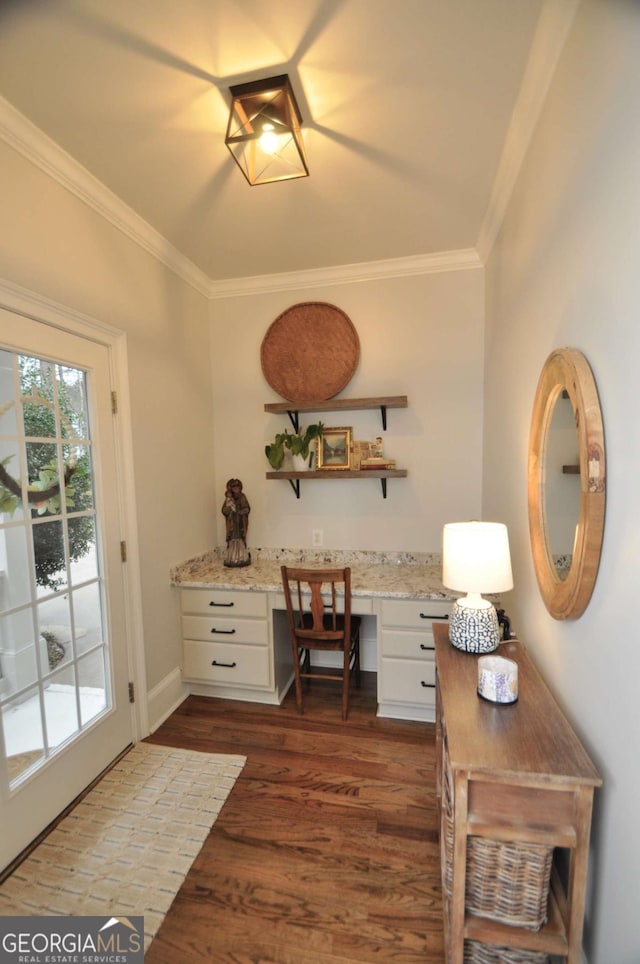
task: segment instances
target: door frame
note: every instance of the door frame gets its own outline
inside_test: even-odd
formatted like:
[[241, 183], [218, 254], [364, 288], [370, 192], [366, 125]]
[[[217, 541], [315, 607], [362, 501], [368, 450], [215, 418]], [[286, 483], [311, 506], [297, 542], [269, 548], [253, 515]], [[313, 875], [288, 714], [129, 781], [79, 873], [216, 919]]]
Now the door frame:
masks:
[[123, 564], [124, 602], [129, 678], [134, 684], [135, 702], [131, 704], [132, 716], [132, 735], [135, 743], [149, 735], [149, 713], [145, 662], [139, 551], [133, 462], [133, 451], [126, 333], [0, 277], [0, 307], [33, 320], [105, 346], [109, 352], [111, 388], [117, 394], [118, 416], [114, 426], [115, 454], [122, 528], [121, 539], [126, 541], [127, 561]]

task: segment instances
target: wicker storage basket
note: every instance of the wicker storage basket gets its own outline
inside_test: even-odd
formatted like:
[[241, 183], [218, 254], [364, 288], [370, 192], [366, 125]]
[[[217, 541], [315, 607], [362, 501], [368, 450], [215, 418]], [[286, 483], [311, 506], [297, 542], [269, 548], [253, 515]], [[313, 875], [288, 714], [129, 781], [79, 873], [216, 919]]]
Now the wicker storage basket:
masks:
[[[553, 850], [545, 845], [499, 841], [476, 836], [468, 836], [467, 843], [465, 906], [468, 913], [499, 922], [537, 931], [546, 922]], [[443, 768], [443, 821], [444, 851], [443, 884], [447, 897], [452, 897], [454, 827], [453, 822], [453, 788], [452, 775], [445, 761]]]
[[543, 952], [503, 946], [484, 944], [476, 941], [466, 940], [464, 946], [464, 964], [548, 964], [549, 956]]

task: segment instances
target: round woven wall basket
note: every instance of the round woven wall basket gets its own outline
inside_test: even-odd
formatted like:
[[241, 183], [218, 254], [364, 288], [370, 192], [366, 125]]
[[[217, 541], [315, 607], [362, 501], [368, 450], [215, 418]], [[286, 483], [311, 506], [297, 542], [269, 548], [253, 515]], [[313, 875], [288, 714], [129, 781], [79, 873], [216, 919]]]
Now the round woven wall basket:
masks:
[[270, 326], [261, 344], [261, 365], [266, 381], [285, 400], [299, 404], [330, 399], [339, 393], [351, 380], [359, 362], [360, 346], [356, 329], [346, 314], [334, 305], [321, 302], [307, 302], [294, 305], [280, 314]]

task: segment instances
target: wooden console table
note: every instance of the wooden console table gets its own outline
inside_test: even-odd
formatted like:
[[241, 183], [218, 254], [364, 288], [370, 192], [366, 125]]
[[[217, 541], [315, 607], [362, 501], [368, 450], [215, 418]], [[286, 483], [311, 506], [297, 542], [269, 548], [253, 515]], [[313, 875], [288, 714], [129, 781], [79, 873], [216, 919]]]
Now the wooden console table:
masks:
[[[564, 958], [571, 964], [580, 964], [593, 792], [603, 781], [532, 663], [522, 643], [513, 640], [500, 646], [499, 654], [517, 662], [519, 698], [513, 705], [498, 705], [482, 700], [477, 694], [477, 656], [455, 649], [449, 641], [447, 625], [434, 624], [437, 676], [436, 704], [437, 788], [441, 833], [445, 938], [448, 964], [463, 963], [465, 940], [523, 950], [523, 960], [545, 960], [547, 953]], [[466, 878], [470, 837], [501, 842], [506, 848], [534, 844], [549, 848], [554, 854], [546, 922], [537, 931], [470, 913]], [[446, 828], [443, 794], [445, 778], [451, 795]]]

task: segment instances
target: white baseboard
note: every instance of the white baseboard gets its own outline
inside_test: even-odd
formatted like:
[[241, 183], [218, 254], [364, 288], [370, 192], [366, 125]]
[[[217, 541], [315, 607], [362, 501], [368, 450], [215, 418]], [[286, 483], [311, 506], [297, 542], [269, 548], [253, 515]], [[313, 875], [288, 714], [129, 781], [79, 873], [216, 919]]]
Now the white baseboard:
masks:
[[150, 733], [154, 732], [189, 695], [189, 688], [182, 680], [180, 668], [176, 668], [148, 693], [148, 713]]

